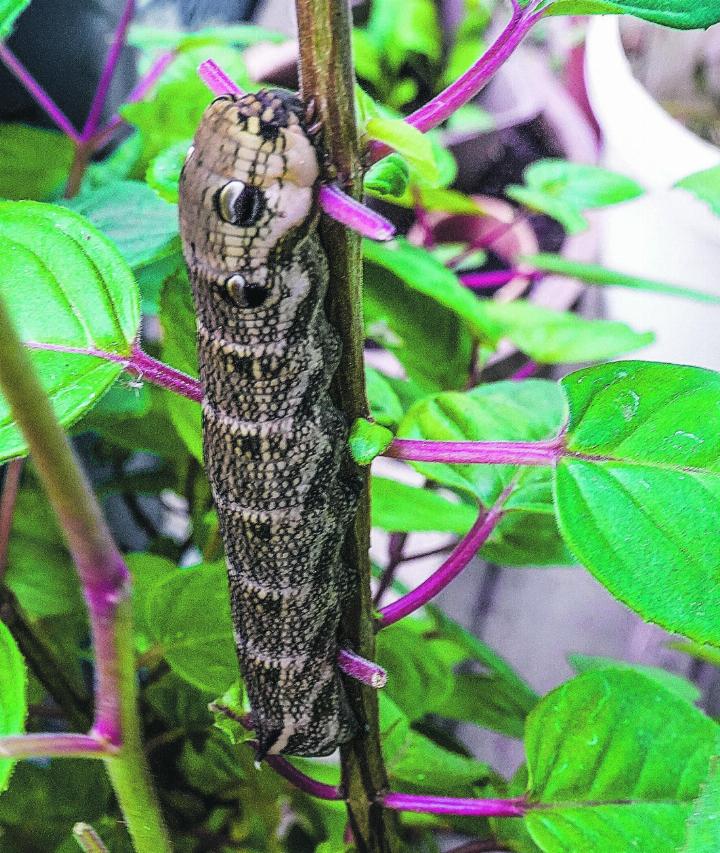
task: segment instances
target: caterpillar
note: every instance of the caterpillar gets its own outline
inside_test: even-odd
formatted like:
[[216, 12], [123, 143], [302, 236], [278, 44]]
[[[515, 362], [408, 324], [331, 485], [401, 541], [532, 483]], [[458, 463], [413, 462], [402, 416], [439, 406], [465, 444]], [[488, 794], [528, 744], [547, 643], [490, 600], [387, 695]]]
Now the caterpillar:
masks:
[[179, 207], [181, 236], [196, 308], [198, 350], [204, 397], [202, 405], [204, 459], [218, 513], [227, 562], [235, 643], [250, 703], [260, 760], [265, 754], [325, 755], [353, 737], [358, 727], [336, 664], [342, 607], [353, 584], [353, 570], [341, 562], [340, 547], [356, 510], [358, 487], [344, 471], [348, 426], [327, 392], [340, 360], [341, 344], [323, 309], [328, 282], [328, 263], [318, 235], [317, 192], [322, 159], [316, 128], [310, 124], [312, 111], [294, 94], [275, 89], [239, 96], [219, 96], [206, 109], [181, 172]]

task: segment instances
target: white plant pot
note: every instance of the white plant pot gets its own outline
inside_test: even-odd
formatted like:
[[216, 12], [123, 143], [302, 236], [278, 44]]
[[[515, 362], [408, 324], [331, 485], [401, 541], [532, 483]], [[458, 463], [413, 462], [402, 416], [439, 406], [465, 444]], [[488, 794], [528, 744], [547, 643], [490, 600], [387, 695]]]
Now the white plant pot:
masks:
[[[601, 215], [600, 260], [607, 267], [720, 295], [720, 219], [690, 193], [672, 186], [682, 177], [720, 164], [720, 150], [691, 132], [669, 115], [634, 77], [621, 43], [619, 19], [612, 17], [596, 17], [589, 24], [586, 55], [586, 77], [589, 99], [603, 135], [603, 165], [636, 179], [648, 192], [633, 202], [604, 210]], [[720, 307], [620, 288], [606, 289], [607, 316], [656, 332], [657, 341], [634, 357], [703, 366], [720, 370]]]

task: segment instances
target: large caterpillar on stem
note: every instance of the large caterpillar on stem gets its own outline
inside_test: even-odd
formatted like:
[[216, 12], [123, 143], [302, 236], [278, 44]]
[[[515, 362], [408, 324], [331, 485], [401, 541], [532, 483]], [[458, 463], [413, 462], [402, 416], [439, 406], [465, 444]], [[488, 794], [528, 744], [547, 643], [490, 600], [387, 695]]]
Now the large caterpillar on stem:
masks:
[[236, 646], [250, 702], [260, 758], [267, 754], [326, 755], [353, 736], [357, 728], [336, 663], [342, 607], [353, 587], [354, 570], [341, 562], [340, 547], [355, 513], [358, 486], [344, 473], [348, 426], [327, 391], [340, 359], [340, 340], [326, 318], [324, 303], [328, 282], [327, 260], [317, 233], [321, 153], [311, 111], [296, 96], [281, 90], [264, 90], [255, 94], [219, 96], [205, 111], [179, 181], [181, 235], [196, 306], [201, 380], [205, 395], [202, 406], [205, 462], [218, 512], [227, 561]]

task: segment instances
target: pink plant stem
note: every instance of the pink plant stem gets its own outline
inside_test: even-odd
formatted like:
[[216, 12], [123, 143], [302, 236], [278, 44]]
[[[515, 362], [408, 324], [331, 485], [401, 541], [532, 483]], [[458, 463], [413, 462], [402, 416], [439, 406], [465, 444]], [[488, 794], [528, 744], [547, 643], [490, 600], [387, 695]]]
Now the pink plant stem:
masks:
[[220, 97], [226, 94], [232, 94], [241, 97], [244, 93], [222, 68], [213, 59], [209, 59], [199, 65], [198, 72], [199, 76], [205, 84], [216, 96]]
[[387, 241], [394, 237], [396, 230], [391, 222], [365, 205], [349, 196], [337, 184], [327, 184], [320, 187], [318, 199], [321, 208], [329, 216], [368, 238], [379, 241]]
[[386, 808], [417, 813], [474, 817], [521, 817], [526, 813], [528, 806], [522, 798], [502, 799], [460, 798], [397, 793], [388, 793], [382, 799], [382, 805]]
[[122, 13], [98, 83], [88, 114], [87, 118], [81, 133], [81, 139], [84, 143], [91, 139], [98, 127], [99, 122], [106, 100], [108, 92], [120, 58], [121, 53], [126, 41], [127, 32], [135, 11], [135, 0], [126, 0], [125, 6]]
[[60, 733], [30, 733], [28, 734], [7, 736], [0, 738], [0, 758], [64, 757], [90, 757], [105, 758], [118, 752], [116, 747], [90, 734]]
[[[176, 56], [175, 51], [167, 51], [159, 56], [148, 71], [126, 98], [125, 103], [134, 103], [143, 99], [157, 82]], [[104, 128], [97, 131], [92, 137], [92, 148], [98, 150], [105, 146], [110, 140], [118, 128], [122, 125], [124, 120], [119, 114], [115, 114]]]
[[385, 686], [387, 682], [387, 672], [376, 663], [368, 660], [347, 649], [342, 649], [338, 654], [338, 666], [346, 675], [368, 686], [379, 689]]
[[275, 755], [267, 755], [264, 759], [273, 770], [299, 789], [312, 796], [325, 800], [333, 800], [338, 801], [344, 798], [339, 788], [315, 780], [303, 773], [281, 756]]
[[508, 283], [514, 279], [520, 277], [529, 278], [530, 274], [524, 273], [515, 269], [509, 269], [507, 270], [499, 270], [461, 274], [459, 278], [462, 283], [471, 289], [485, 289], [500, 286]]
[[402, 460], [424, 462], [440, 462], [453, 464], [494, 464], [540, 466], [554, 464], [563, 452], [562, 441], [558, 438], [549, 441], [527, 442], [505, 442], [441, 441], [394, 439], [383, 455]]
[[[477, 62], [443, 91], [409, 116], [405, 120], [420, 131], [425, 132], [439, 125], [448, 118], [458, 109], [477, 95], [514, 51], [542, 14], [532, 14], [538, 2], [531, 2], [526, 9], [515, 8], [511, 19], [493, 44]], [[383, 143], [375, 142], [370, 146], [371, 161], [375, 162], [390, 152], [391, 148]]]
[[164, 388], [179, 394], [197, 402], [201, 402], [203, 398], [203, 391], [200, 381], [157, 360], [148, 355], [136, 344], [133, 349], [132, 359], [124, 366], [126, 370], [137, 372], [138, 376]]
[[482, 511], [472, 528], [435, 572], [424, 582], [411, 592], [380, 610], [378, 620], [380, 629], [396, 622], [425, 605], [448, 585], [466, 567], [489, 537], [503, 516], [505, 503], [513, 490], [513, 485], [509, 485], [501, 494], [493, 506], [487, 512]]
[[44, 89], [34, 78], [6, 44], [0, 40], [0, 60], [16, 78], [41, 107], [60, 130], [76, 143], [81, 142], [81, 136], [67, 117]]
[[536, 362], [529, 360], [509, 378], [513, 381], [521, 381], [534, 375], [538, 371], [539, 366]]

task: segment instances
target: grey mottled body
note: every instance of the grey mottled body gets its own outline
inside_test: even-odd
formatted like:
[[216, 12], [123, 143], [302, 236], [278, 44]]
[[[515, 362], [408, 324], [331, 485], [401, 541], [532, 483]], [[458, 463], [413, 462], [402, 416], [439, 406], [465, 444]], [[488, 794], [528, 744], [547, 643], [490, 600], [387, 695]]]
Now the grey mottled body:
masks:
[[329, 399], [328, 388], [340, 356], [340, 344], [323, 311], [328, 278], [326, 258], [317, 236], [315, 190], [319, 173], [317, 153], [304, 122], [305, 106], [289, 94], [272, 91], [217, 99], [207, 109], [183, 169], [180, 191], [181, 234], [196, 304], [201, 378], [205, 393], [203, 405], [204, 456], [218, 512], [227, 559], [237, 651], [250, 700], [260, 755], [282, 752], [299, 755], [324, 755], [352, 737], [356, 727], [336, 663], [342, 598], [350, 582], [339, 551], [355, 510], [354, 488], [340, 475], [348, 425]]

